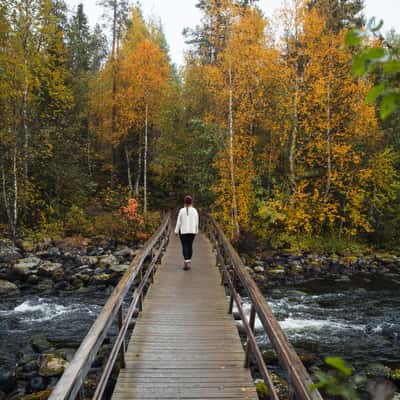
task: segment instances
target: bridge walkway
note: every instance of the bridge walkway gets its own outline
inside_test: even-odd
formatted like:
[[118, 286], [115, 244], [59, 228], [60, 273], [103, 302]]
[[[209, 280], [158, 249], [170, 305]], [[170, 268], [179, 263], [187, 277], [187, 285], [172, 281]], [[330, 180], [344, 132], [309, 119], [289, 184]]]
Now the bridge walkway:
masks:
[[183, 271], [180, 240], [172, 234], [161, 265], [147, 296], [125, 355], [126, 367], [120, 371], [112, 400], [149, 399], [233, 399], [258, 399], [257, 394], [249, 370], [244, 367], [245, 356], [234, 320], [228, 312], [228, 303], [224, 288], [220, 283], [221, 277], [216, 264], [216, 259], [209, 241], [204, 234], [198, 234], [194, 244], [194, 254], [191, 271]]

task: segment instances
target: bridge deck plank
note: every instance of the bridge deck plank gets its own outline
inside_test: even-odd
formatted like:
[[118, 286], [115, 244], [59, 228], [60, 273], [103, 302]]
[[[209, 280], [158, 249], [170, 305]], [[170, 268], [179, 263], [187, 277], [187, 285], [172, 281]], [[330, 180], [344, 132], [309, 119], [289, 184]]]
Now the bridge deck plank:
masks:
[[257, 394], [249, 371], [244, 368], [244, 354], [234, 320], [227, 312], [227, 302], [224, 289], [220, 284], [220, 277], [210, 243], [203, 234], [198, 234], [194, 244], [194, 254], [192, 271], [182, 271], [182, 258], [179, 240], [172, 235], [160, 269], [144, 303], [143, 311], [139, 317], [126, 353], [126, 368], [120, 372], [112, 400], [154, 399], [226, 399], [257, 400]]

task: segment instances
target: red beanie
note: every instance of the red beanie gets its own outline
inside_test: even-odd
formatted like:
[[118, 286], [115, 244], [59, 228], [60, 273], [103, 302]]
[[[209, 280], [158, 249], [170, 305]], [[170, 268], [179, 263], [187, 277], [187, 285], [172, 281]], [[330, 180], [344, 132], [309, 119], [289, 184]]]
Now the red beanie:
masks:
[[186, 195], [184, 199], [184, 204], [190, 205], [190, 203], [191, 205], [193, 200], [192, 197], [190, 195]]

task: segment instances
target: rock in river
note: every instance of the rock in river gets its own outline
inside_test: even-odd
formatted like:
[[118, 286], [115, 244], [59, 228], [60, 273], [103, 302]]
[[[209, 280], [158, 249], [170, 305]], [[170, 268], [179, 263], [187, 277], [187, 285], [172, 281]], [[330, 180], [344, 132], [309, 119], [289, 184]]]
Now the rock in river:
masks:
[[39, 375], [47, 377], [60, 376], [63, 372], [65, 368], [68, 364], [68, 362], [62, 358], [52, 354], [45, 356], [42, 362], [39, 371]]
[[43, 336], [35, 336], [31, 338], [30, 341], [32, 347], [36, 352], [41, 353], [51, 348], [52, 346], [50, 342]]
[[16, 377], [14, 373], [9, 371], [0, 371], [0, 390], [6, 393], [10, 393], [15, 387], [16, 381]]
[[46, 389], [47, 387], [47, 383], [45, 378], [41, 376], [33, 376], [29, 381], [27, 389], [30, 393], [33, 393], [41, 391]]
[[18, 287], [13, 283], [5, 280], [1, 280], [0, 278], [0, 296], [5, 295], [10, 295], [17, 294], [19, 291]]

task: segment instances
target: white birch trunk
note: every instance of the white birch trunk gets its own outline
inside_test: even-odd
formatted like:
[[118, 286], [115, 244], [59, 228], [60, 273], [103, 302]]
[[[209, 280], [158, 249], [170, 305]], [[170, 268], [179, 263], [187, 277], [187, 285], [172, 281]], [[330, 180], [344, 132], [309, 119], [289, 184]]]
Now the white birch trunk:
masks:
[[238, 214], [236, 194], [236, 187], [234, 167], [234, 144], [233, 107], [232, 67], [231, 62], [230, 62], [228, 71], [229, 85], [229, 148], [230, 170], [231, 185], [232, 195], [232, 238], [236, 232], [239, 237], [240, 231], [238, 220]]
[[272, 130], [270, 130], [270, 142], [268, 160], [268, 181], [267, 192], [269, 196], [272, 188], [272, 181], [271, 183], [272, 177], [272, 155], [273, 147], [272, 143], [273, 137]]
[[329, 194], [331, 186], [332, 174], [332, 157], [331, 152], [332, 154], [331, 133], [331, 86], [330, 77], [331, 57], [330, 57], [328, 77], [327, 90], [327, 127], [326, 131], [327, 153], [327, 181], [326, 186], [325, 197], [327, 198]]
[[12, 226], [12, 219], [11, 210], [10, 210], [8, 197], [7, 190], [7, 183], [6, 181], [5, 168], [3, 163], [2, 170], [2, 189], [3, 199], [7, 216], [9, 222], [10, 230], [13, 231]]
[[138, 162], [138, 171], [136, 177], [135, 185], [135, 189], [134, 193], [136, 198], [139, 194], [139, 190], [140, 180], [142, 172], [142, 150], [141, 141], [139, 138], [139, 143]]
[[[112, 52], [111, 56], [112, 60], [112, 109], [111, 114], [111, 136], [114, 140], [116, 129], [116, 116], [117, 112], [116, 107], [117, 82], [116, 71], [117, 68], [116, 63], [116, 59], [117, 21], [117, 0], [114, 0], [113, 7], [113, 19], [112, 42]], [[112, 166], [111, 171], [111, 187], [113, 187], [115, 178], [115, 154], [114, 144], [111, 147]]]
[[147, 212], [147, 165], [148, 145], [148, 115], [149, 109], [147, 96], [146, 95], [145, 116], [145, 122], [144, 151], [144, 214], [148, 213]]
[[18, 187], [17, 166], [17, 146], [16, 142], [14, 146], [13, 159], [13, 177], [14, 195], [13, 208], [12, 229], [12, 233], [15, 240], [16, 234], [16, 230], [18, 222]]
[[295, 161], [296, 151], [298, 132], [298, 120], [297, 101], [298, 93], [297, 82], [296, 85], [293, 102], [293, 127], [292, 131], [290, 147], [289, 156], [289, 167], [290, 173], [289, 178], [292, 190], [292, 193], [296, 193], [296, 184]]
[[25, 67], [24, 75], [25, 73], [24, 82], [23, 98], [22, 107], [22, 118], [24, 137], [24, 184], [26, 185], [29, 173], [29, 145], [30, 137], [27, 119], [27, 106], [28, 98], [29, 82], [27, 72], [27, 60], [24, 61]]

